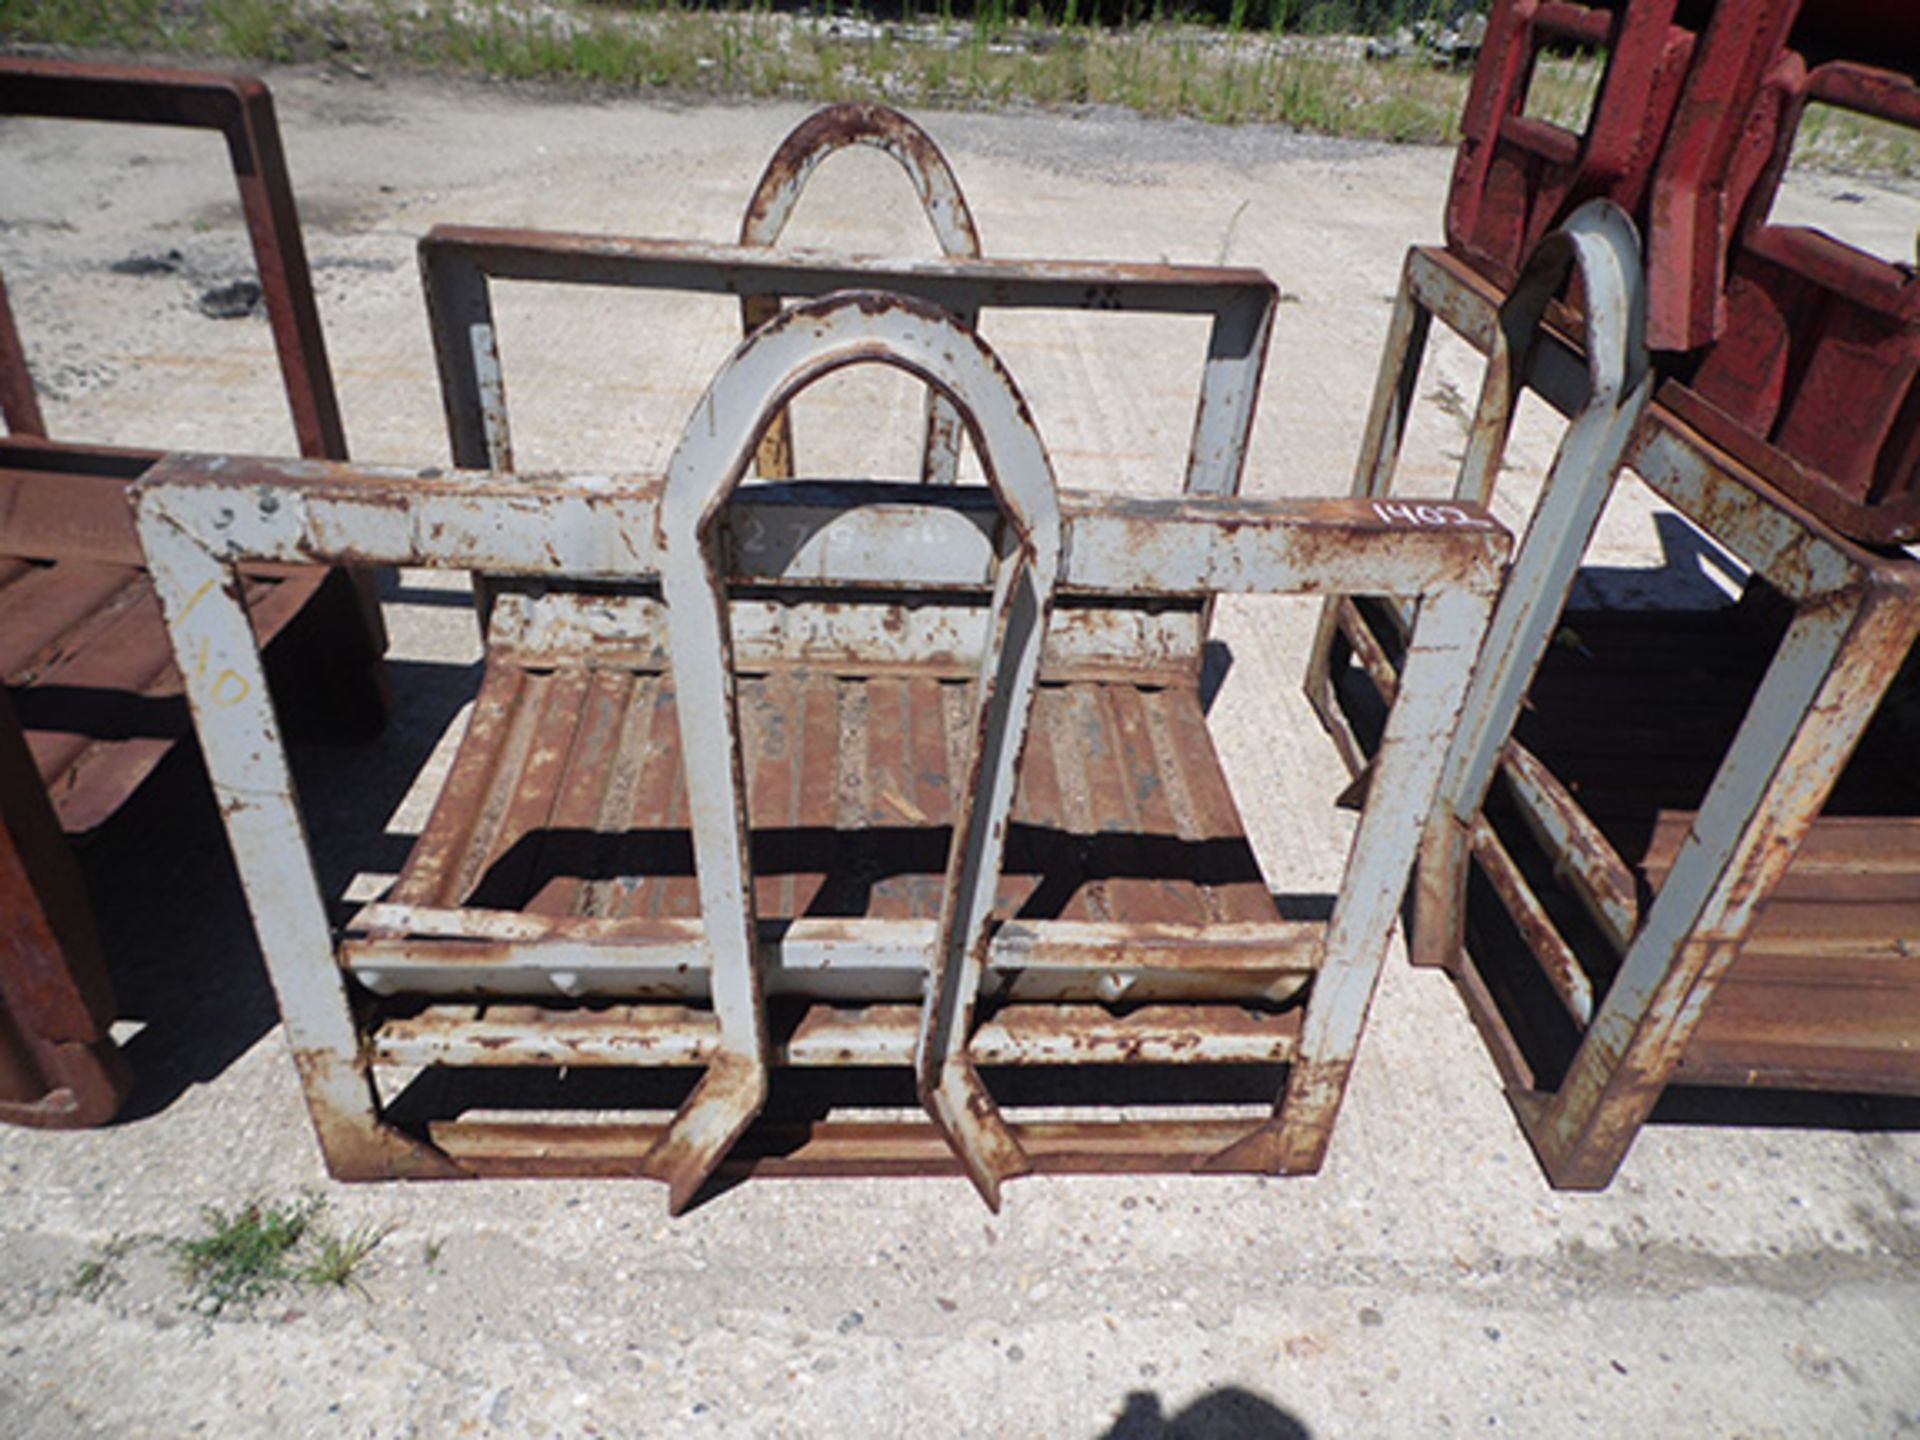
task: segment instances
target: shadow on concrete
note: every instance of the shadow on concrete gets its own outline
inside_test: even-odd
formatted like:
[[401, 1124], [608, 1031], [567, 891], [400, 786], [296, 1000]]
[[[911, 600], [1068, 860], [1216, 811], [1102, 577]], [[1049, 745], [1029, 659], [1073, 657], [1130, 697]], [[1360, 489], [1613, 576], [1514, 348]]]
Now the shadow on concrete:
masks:
[[1568, 598], [1568, 610], [1611, 609], [1713, 610], [1729, 604], [1744, 584], [1748, 573], [1740, 561], [1677, 512], [1660, 512], [1651, 516], [1662, 555], [1658, 566], [1632, 567], [1583, 566], [1577, 574]]
[[1676, 1085], [1665, 1091], [1649, 1117], [1649, 1123], [1763, 1129], [1809, 1129], [1859, 1133], [1920, 1131], [1920, 1097], [1889, 1095], [1778, 1090], [1692, 1087]]
[[1101, 1440], [1311, 1440], [1311, 1432], [1298, 1418], [1251, 1391], [1231, 1386], [1209, 1391], [1172, 1415], [1165, 1414], [1160, 1396], [1150, 1391], [1129, 1392], [1122, 1412]]
[[[143, 1026], [123, 1047], [135, 1073], [135, 1087], [116, 1123], [134, 1122], [162, 1111], [192, 1086], [212, 1080], [268, 1033], [280, 1016], [197, 747], [177, 746], [126, 806], [82, 848], [80, 855], [121, 1018]], [[332, 900], [357, 870], [395, 870], [408, 841], [385, 833], [385, 825], [444, 731], [477, 686], [479, 666], [388, 662], [395, 698], [392, 720], [380, 739], [367, 746], [293, 745], [289, 753], [326, 895]]]

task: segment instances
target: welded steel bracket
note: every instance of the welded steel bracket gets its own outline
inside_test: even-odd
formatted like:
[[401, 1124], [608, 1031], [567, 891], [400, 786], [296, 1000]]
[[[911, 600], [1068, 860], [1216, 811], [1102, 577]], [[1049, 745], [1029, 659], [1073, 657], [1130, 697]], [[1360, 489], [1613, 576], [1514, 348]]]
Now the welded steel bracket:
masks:
[[[1515, 1109], [1553, 1183], [1578, 1189], [1605, 1186], [1669, 1078], [1758, 909], [1784, 873], [1920, 628], [1920, 566], [1873, 556], [1834, 535], [1656, 402], [1651, 404], [1639, 339], [1638, 258], [1618, 216], [1597, 214], [1529, 267], [1549, 295], [1573, 257], [1580, 268], [1588, 330], [1583, 342], [1568, 339], [1569, 318], [1551, 316], [1520, 346], [1514, 321], [1539, 318], [1541, 293], [1524, 275], [1512, 300], [1446, 253], [1420, 247], [1409, 253], [1355, 483], [1356, 494], [1387, 496], [1431, 318], [1436, 316], [1490, 356], [1487, 384], [1460, 480], [1460, 493], [1488, 497], [1513, 396], [1523, 384], [1575, 419], [1537, 503], [1488, 634], [1443, 783], [1442, 806], [1423, 844], [1410, 949], [1415, 960], [1453, 973], [1504, 1072]], [[1625, 465], [1789, 599], [1795, 615], [1663, 885], [1644, 906], [1629, 867], [1571, 794], [1511, 736], [1520, 708], [1556, 627], [1578, 564], [1620, 466]], [[1535, 1079], [1466, 952], [1463, 932], [1468, 866], [1476, 863], [1530, 943], [1537, 963], [1582, 1037], [1568, 1074], [1550, 1089]], [[1597, 986], [1480, 813], [1495, 770], [1594, 925], [1620, 952], [1610, 983]], [[1393, 641], [1340, 601], [1323, 617], [1307, 691], [1356, 770], [1367, 759], [1333, 692], [1328, 666], [1337, 639], [1344, 640], [1381, 695], [1394, 694]]]
[[[1012, 382], [970, 328], [918, 298], [866, 290], [801, 304], [745, 343], [696, 409], [665, 480], [408, 474], [180, 456], [142, 487], [137, 508], [221, 804], [330, 1165], [337, 1175], [564, 1173], [659, 1175], [679, 1208], [726, 1162], [775, 1173], [963, 1172], [996, 1204], [1003, 1179], [1030, 1170], [1312, 1171], [1322, 1159], [1506, 549], [1506, 533], [1467, 502], [1413, 514], [1359, 499], [1251, 502], [1202, 488], [1211, 473], [1197, 444], [1187, 493], [1162, 500], [1055, 492], [1044, 450]], [[1421, 601], [1407, 672], [1329, 923], [1282, 920], [1262, 883], [1248, 919], [1079, 919], [1021, 910], [1007, 844], [1046, 842], [1069, 799], [1019, 798], [1028, 717], [1049, 706], [1047, 775], [1057, 778], [1081, 729], [1073, 706], [1122, 707], [1105, 744], [1140, 750], [1165, 723], [1196, 738], [1161, 752], [1196, 785], [1211, 759], [1192, 681], [1126, 680], [1132, 605], [1195, 617], [1217, 592], [1327, 593], [1352, 588]], [[496, 623], [483, 693], [439, 804], [392, 894], [356, 916], [335, 952], [246, 628], [224, 576], [247, 558], [336, 555], [579, 584], [586, 605], [550, 607], [542, 628]], [[900, 913], [798, 908], [782, 873], [755, 874], [765, 848], [811, 832], [801, 740], [819, 734], [833, 765], [836, 676], [849, 676], [861, 705], [931, 694], [909, 739], [869, 716], [868, 737], [890, 747], [883, 809], [947, 833], [943, 876]], [[864, 360], [902, 366], [942, 391], [969, 424], [989, 485], [760, 484], [736, 488], [771, 411], [824, 371]], [[377, 1068], [504, 1066], [576, 1069], [699, 1067], [702, 1077], [664, 1124], [430, 1120], [422, 1131], [396, 1125], [375, 1085]], [[1019, 1119], [979, 1067], [1277, 1064], [1287, 1080], [1257, 1118]], [[617, 283], [800, 293], [886, 266], [644, 242], [560, 244], [560, 254]], [[980, 303], [1073, 304], [1097, 274], [1109, 298], [1207, 313], [1223, 295], [1164, 269], [903, 265], [912, 286]], [[748, 1146], [774, 1068], [907, 1069], [932, 1123], [816, 1120], [788, 1139]], [[442, 240], [437, 262], [484, 257], [493, 273], [541, 274], [557, 242]], [[586, 854], [585, 886], [530, 877], [531, 901], [485, 899], [527, 869], [527, 841]], [[634, 843], [670, 867], [679, 834], [690, 836], [695, 894], [590, 860]], [[809, 623], [764, 629], [764, 595]], [[826, 850], [865, 843], [857, 823], [812, 841]], [[1133, 865], [1184, 842], [1144, 834]], [[889, 586], [880, 624], [860, 614]], [[971, 717], [941, 726], [947, 696]], [[1156, 904], [1152, 869], [1133, 886]], [[1236, 478], [1238, 447], [1215, 463]]]

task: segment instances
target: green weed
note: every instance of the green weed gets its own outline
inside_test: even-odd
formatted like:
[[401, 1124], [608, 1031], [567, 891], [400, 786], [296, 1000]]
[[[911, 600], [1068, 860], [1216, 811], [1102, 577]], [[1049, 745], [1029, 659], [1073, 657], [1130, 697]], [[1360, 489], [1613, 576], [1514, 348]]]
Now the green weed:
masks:
[[312, 1252], [299, 1270], [296, 1278], [312, 1288], [353, 1288], [364, 1297], [367, 1293], [357, 1276], [358, 1269], [391, 1231], [391, 1225], [363, 1225], [340, 1235], [320, 1229], [313, 1230]]
[[138, 1245], [146, 1242], [147, 1237], [125, 1237], [116, 1235], [98, 1246], [94, 1253], [76, 1265], [70, 1277], [69, 1288], [73, 1294], [90, 1301], [97, 1301], [109, 1290], [124, 1282], [118, 1263]]
[[280, 1205], [253, 1200], [230, 1212], [211, 1206], [201, 1210], [205, 1234], [172, 1242], [178, 1267], [193, 1292], [192, 1307], [203, 1314], [218, 1315], [231, 1306], [248, 1306], [278, 1291], [300, 1275], [292, 1254], [324, 1205], [319, 1199], [311, 1197]]

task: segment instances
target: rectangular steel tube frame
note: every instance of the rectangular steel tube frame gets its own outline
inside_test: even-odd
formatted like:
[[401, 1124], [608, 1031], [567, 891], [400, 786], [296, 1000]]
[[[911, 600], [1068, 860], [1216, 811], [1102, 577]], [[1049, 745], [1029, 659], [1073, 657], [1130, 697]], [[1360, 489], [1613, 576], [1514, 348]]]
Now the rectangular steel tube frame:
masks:
[[[300, 455], [345, 460], [347, 449], [289, 177], [270, 94], [262, 81], [250, 76], [21, 57], [0, 57], [0, 114], [212, 129], [225, 139], [248, 231]], [[0, 287], [0, 398], [10, 432], [45, 436], [4, 290]]]
[[921, 299], [963, 316], [1003, 308], [1201, 315], [1212, 319], [1185, 481], [1189, 494], [1237, 494], [1279, 294], [1271, 279], [1256, 269], [1035, 260], [854, 258], [818, 252], [778, 252], [763, 247], [620, 238], [491, 228], [439, 226], [420, 240], [419, 253], [456, 467], [513, 470], [504, 381], [488, 281], [505, 280], [733, 295], [805, 298], [847, 289], [880, 289]]
[[[232, 578], [239, 563], [285, 558], [631, 579], [654, 576], [660, 482], [592, 477], [531, 481], [465, 472], [431, 479], [298, 462], [170, 457], [137, 490], [137, 514], [210, 772], [328, 1164], [342, 1178], [468, 1174], [450, 1155], [382, 1120], [368, 1056], [358, 1033], [259, 660]], [[1388, 942], [1398, 896], [1410, 872], [1507, 546], [1507, 533], [1472, 505], [1446, 506], [1428, 517], [1353, 500], [1250, 502], [1222, 495], [1122, 501], [1063, 494], [1061, 591], [1206, 595], [1220, 590], [1328, 593], [1358, 589], [1424, 599], [1379, 763], [1378, 785], [1357, 833], [1286, 1083], [1270, 1117], [1188, 1168], [1305, 1173], [1321, 1163]], [[570, 939], [565, 923], [546, 938], [505, 940], [513, 964], [561, 972], [579, 961], [577, 944], [546, 961], [541, 946]], [[1092, 953], [1060, 959], [1070, 984], [1096, 984], [1115, 970]], [[897, 944], [849, 955], [844, 970], [899, 968]], [[923, 490], [926, 505], [966, 504], [966, 490]], [[801, 567], [813, 581], [830, 577], [835, 551]], [[742, 509], [763, 501], [763, 486], [736, 497]]]
[[[1623, 946], [1620, 970], [1598, 1005], [1560, 1089], [1544, 1093], [1509, 1078], [1511, 1101], [1552, 1182], [1567, 1189], [1607, 1185], [1671, 1074], [1699, 1017], [1773, 886], [1784, 873], [1920, 631], [1920, 567], [1908, 559], [1877, 556], [1847, 541], [1771, 489], [1656, 403], [1649, 408], [1623, 459], [1649, 486], [1794, 602], [1795, 615], [1661, 889]], [[1493, 343], [1501, 296], [1491, 285], [1442, 252], [1419, 246], [1409, 253], [1354, 489], [1355, 496], [1386, 496], [1433, 315], [1484, 351]], [[1467, 856], [1482, 786], [1454, 791], [1465, 802], [1423, 846], [1414, 951], [1425, 963], [1460, 964]], [[1502, 763], [1539, 834], [1569, 834], [1564, 818], [1538, 803], [1538, 768], [1515, 765], [1509, 738], [1523, 686], [1485, 721], [1471, 766], [1483, 776]], [[1526, 382], [1564, 414], [1583, 400], [1583, 356], [1564, 335], [1549, 331], [1534, 352]], [[1517, 569], [1529, 549], [1556, 550], [1566, 582], [1525, 595], [1526, 610], [1550, 622], [1561, 611], [1588, 529], [1539, 534], [1537, 519], [1522, 543]], [[1309, 684], [1325, 714], [1325, 676], [1336, 619], [1324, 618]], [[1618, 931], [1621, 916], [1596, 909], [1595, 919]]]

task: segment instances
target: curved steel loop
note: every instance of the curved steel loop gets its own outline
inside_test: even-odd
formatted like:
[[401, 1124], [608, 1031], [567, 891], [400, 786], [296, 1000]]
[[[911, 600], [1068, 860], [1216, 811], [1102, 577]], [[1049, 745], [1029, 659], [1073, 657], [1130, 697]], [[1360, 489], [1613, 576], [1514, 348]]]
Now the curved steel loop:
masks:
[[944, 255], [975, 258], [982, 253], [977, 227], [948, 161], [932, 138], [910, 118], [888, 106], [866, 103], [843, 103], [820, 110], [799, 125], [783, 140], [757, 183], [742, 223], [740, 237], [742, 245], [775, 245], [814, 169], [829, 155], [857, 144], [882, 150], [900, 165], [913, 185]]
[[1476, 666], [1441, 794], [1459, 819], [1468, 821], [1481, 804], [1496, 764], [1558, 619], [1566, 594], [1652, 390], [1653, 378], [1646, 349], [1644, 277], [1637, 234], [1628, 216], [1610, 201], [1594, 200], [1579, 208], [1530, 254], [1501, 313], [1481, 402], [1474, 421], [1475, 446], [1498, 427], [1490, 458], [1479, 458], [1470, 447], [1455, 495], [1486, 504], [1514, 407], [1549, 302], [1570, 274], [1578, 272], [1583, 286], [1588, 395], [1568, 425], [1518, 548]]
[[[943, 255], [975, 259], [983, 253], [977, 227], [950, 164], [931, 137], [911, 119], [890, 107], [868, 103], [842, 103], [822, 109], [797, 126], [779, 146], [756, 185], [741, 224], [740, 244], [772, 247], [777, 242], [814, 170], [831, 154], [858, 144], [878, 149], [897, 162], [913, 186]], [[953, 407], [932, 391], [928, 394], [921, 477], [926, 483], [949, 484], [957, 479], [961, 428]], [[791, 422], [783, 407], [761, 443], [755, 468], [767, 478], [790, 478], [795, 474]], [[742, 298], [743, 329], [749, 334], [779, 313], [778, 296], [755, 295]]]
[[945, 311], [905, 297], [864, 291], [835, 294], [794, 307], [752, 335], [723, 367], [698, 405], [669, 464], [658, 513], [661, 574], [701, 904], [721, 1043], [708, 1071], [643, 1164], [648, 1172], [668, 1181], [673, 1208], [685, 1206], [765, 1102], [769, 1051], [758, 962], [744, 766], [717, 520], [772, 418], [798, 391], [834, 370], [860, 363], [884, 363], [916, 375], [952, 401], [965, 419], [1006, 520], [994, 582], [992, 617], [976, 688], [972, 755], [955, 803], [955, 823], [916, 1059], [923, 1101], [991, 1203], [1000, 1179], [1026, 1168], [1025, 1158], [967, 1060], [965, 1043], [982, 966], [1019, 757], [1035, 691], [1042, 640], [1061, 564], [1062, 525], [1051, 465], [1013, 380], [975, 333]]
[[1489, 504], [1515, 409], [1548, 305], [1572, 273], [1579, 273], [1586, 299], [1582, 312], [1589, 387], [1586, 402], [1572, 424], [1577, 427], [1587, 416], [1620, 410], [1643, 385], [1648, 373], [1640, 244], [1632, 220], [1613, 202], [1597, 199], [1580, 207], [1533, 248], [1501, 308], [1454, 498]]

